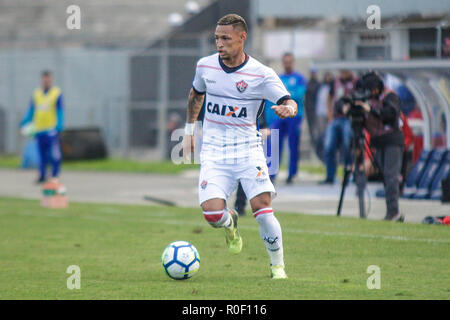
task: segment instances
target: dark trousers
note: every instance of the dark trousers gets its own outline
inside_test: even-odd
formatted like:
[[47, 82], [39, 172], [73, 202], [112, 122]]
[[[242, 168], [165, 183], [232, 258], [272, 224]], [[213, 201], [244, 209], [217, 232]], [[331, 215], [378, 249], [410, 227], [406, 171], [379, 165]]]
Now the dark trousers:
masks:
[[239, 182], [237, 190], [235, 204], [235, 208], [238, 209], [245, 210], [247, 200], [246, 195], [244, 191], [240, 182]]
[[353, 134], [350, 120], [344, 116], [340, 118], [336, 118], [329, 123], [325, 135], [324, 148], [326, 167], [327, 174], [326, 179], [328, 181], [334, 181], [336, 173], [337, 165], [337, 160], [336, 154], [340, 147], [343, 147], [344, 154], [344, 158], [345, 166], [351, 165], [352, 161], [352, 157], [350, 152], [350, 148], [351, 140]]
[[[278, 119], [271, 125], [271, 129], [279, 129], [279, 139], [278, 143], [279, 157], [279, 162], [281, 165], [283, 149], [283, 143], [286, 136], [288, 138], [288, 142], [290, 153], [288, 177], [293, 177], [297, 174], [299, 157], [300, 157], [299, 151], [301, 138], [301, 130], [302, 116], [297, 116], [293, 118]], [[271, 140], [269, 137], [267, 140], [267, 147], [268, 153], [271, 149]], [[274, 179], [276, 175], [272, 175], [271, 178]]]
[[40, 166], [39, 170], [41, 179], [45, 179], [46, 175], [46, 168], [49, 163], [52, 165], [52, 177], [57, 177], [59, 174], [62, 155], [61, 154], [59, 135], [55, 131], [54, 133], [50, 132], [51, 133], [38, 133], [36, 136], [36, 140], [37, 140], [40, 158]]
[[403, 150], [402, 146], [393, 145], [389, 145], [381, 148], [377, 148], [374, 157], [378, 165], [382, 171], [384, 183], [386, 197], [387, 215], [396, 215], [399, 211], [399, 205], [398, 203], [400, 190], [399, 185], [400, 185], [399, 178], [401, 173]]

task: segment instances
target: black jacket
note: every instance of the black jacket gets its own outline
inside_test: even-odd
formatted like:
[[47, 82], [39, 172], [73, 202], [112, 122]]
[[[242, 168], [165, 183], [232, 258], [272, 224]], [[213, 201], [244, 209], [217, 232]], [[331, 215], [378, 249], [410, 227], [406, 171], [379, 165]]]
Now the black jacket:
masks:
[[399, 126], [401, 109], [400, 110], [401, 102], [397, 94], [392, 91], [387, 91], [379, 97], [381, 98], [368, 100], [371, 107], [370, 113], [366, 116], [365, 126], [371, 137], [371, 144], [375, 147], [382, 147], [388, 145], [393, 145], [404, 146], [404, 136], [402, 131]]

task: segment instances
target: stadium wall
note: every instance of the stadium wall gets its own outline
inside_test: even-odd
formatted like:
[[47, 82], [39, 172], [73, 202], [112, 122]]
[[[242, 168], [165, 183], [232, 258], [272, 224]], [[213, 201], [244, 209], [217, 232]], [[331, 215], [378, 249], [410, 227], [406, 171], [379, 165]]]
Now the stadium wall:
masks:
[[32, 50], [22, 49], [0, 50], [0, 114], [3, 114], [5, 126], [0, 132], [0, 152], [11, 154], [19, 154], [26, 140], [20, 135], [19, 124], [29, 105], [32, 91], [39, 86], [40, 78], [40, 72], [45, 69], [52, 70], [54, 77], [54, 84], [62, 89], [66, 110], [65, 124], [67, 128], [94, 126], [100, 127], [105, 138], [108, 148], [113, 152], [127, 150], [127, 110], [129, 90], [128, 85], [129, 51], [123, 50], [67, 48], [63, 49], [46, 49]]

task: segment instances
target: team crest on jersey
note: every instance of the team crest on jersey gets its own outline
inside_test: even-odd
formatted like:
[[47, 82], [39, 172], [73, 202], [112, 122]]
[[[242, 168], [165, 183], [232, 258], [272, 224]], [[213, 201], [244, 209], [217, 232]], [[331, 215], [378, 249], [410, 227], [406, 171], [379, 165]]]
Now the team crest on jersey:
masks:
[[237, 81], [236, 86], [237, 90], [242, 93], [245, 91], [248, 86], [248, 84], [243, 80], [242, 80], [238, 82]]
[[203, 190], [207, 187], [207, 181], [205, 180], [203, 180], [201, 184], [202, 185], [200, 185]]

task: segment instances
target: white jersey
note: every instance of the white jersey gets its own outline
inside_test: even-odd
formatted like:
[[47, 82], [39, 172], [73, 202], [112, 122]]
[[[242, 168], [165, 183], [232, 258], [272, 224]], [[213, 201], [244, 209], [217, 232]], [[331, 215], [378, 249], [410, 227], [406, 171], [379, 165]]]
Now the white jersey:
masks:
[[223, 161], [230, 163], [264, 158], [261, 135], [257, 129], [257, 121], [258, 111], [266, 99], [276, 104], [289, 97], [289, 93], [274, 70], [246, 54], [246, 61], [238, 67], [230, 68], [223, 64], [218, 53], [200, 59], [197, 64], [193, 85], [194, 90], [201, 93], [206, 93], [205, 100], [205, 112], [203, 126], [203, 139], [200, 157], [201, 161]]

